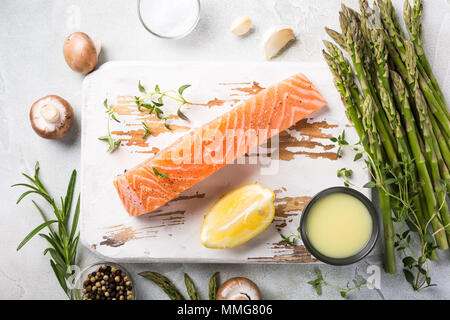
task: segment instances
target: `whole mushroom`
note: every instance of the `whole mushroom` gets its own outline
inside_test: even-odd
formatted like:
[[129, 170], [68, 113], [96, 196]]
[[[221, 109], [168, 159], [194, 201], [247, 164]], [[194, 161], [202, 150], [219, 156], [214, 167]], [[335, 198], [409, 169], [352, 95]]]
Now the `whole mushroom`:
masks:
[[86, 74], [90, 72], [94, 69], [98, 62], [98, 56], [100, 52], [101, 48], [100, 43], [96, 43], [86, 34], [82, 32], [76, 32], [69, 35], [66, 39], [63, 46], [63, 53], [66, 61], [70, 68], [75, 71], [84, 74]]
[[74, 116], [73, 110], [70, 104], [64, 99], [56, 95], [48, 95], [34, 102], [30, 110], [30, 121], [33, 129], [40, 137], [48, 139], [58, 139], [64, 136], [69, 130], [71, 128]]
[[242, 277], [236, 277], [228, 280], [220, 287], [217, 293], [217, 300], [262, 300], [261, 294], [257, 285], [252, 281], [246, 278]]

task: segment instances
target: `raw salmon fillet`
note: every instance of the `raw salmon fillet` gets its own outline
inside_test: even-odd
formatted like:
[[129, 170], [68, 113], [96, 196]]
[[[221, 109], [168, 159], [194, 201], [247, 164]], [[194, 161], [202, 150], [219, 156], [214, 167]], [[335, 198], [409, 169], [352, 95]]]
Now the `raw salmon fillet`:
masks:
[[[265, 89], [235, 107], [231, 110], [199, 128], [193, 129], [166, 148], [160, 151], [151, 158], [115, 178], [114, 183], [120, 198], [129, 215], [136, 216], [148, 213], [162, 206], [183, 192], [206, 178], [227, 164], [231, 163], [271, 137], [290, 127], [300, 120], [310, 115], [325, 105], [326, 101], [320, 93], [304, 75], [298, 74]], [[167, 178], [161, 176], [157, 173], [165, 173]]]

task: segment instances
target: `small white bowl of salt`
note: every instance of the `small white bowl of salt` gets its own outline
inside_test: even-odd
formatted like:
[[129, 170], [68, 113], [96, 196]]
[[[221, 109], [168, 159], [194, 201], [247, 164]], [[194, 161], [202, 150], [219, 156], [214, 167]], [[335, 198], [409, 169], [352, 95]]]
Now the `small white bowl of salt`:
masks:
[[179, 39], [189, 34], [196, 26], [198, 22], [200, 14], [200, 0], [138, 0], [138, 15], [141, 22], [145, 29], [152, 34], [158, 37], [166, 39]]

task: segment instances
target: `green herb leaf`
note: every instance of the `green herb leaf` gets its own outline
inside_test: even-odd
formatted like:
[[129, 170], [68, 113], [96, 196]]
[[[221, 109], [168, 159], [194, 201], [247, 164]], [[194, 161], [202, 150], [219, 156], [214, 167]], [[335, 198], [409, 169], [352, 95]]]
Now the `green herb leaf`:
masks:
[[168, 172], [164, 172], [160, 173], [155, 167], [152, 167], [154, 174], [159, 178], [168, 178], [167, 173]]
[[185, 85], [181, 86], [178, 90], [178, 92], [181, 96], [185, 90], [186, 89], [190, 87], [192, 85]]
[[405, 257], [402, 261], [405, 267], [410, 268], [411, 270], [412, 266], [416, 263], [416, 260], [412, 257], [409, 256]]
[[371, 181], [367, 183], [362, 187], [365, 188], [372, 188], [376, 187], [376, 183], [372, 181]]
[[139, 81], [138, 84], [138, 90], [142, 93], [146, 93], [146, 92], [145, 88], [141, 85], [141, 81]]
[[186, 121], [189, 121], [189, 119], [182, 111], [181, 113], [181, 109], [180, 107], [177, 111], [177, 113], [178, 117]]
[[413, 287], [414, 285], [414, 275], [411, 273], [412, 272], [406, 269], [403, 269], [403, 271], [406, 281], [412, 285]]
[[145, 131], [142, 137], [144, 140], [150, 133], [150, 126], [149, 128], [145, 122], [142, 122], [142, 124], [144, 128]]
[[361, 153], [357, 153], [354, 158], [354, 160], [355, 162], [362, 158], [363, 154]]
[[43, 229], [54, 223], [56, 223], [59, 221], [55, 220], [49, 220], [51, 221], [46, 221], [37, 227], [26, 236], [18, 246], [16, 249], [16, 251], [18, 251], [30, 240], [39, 232]]

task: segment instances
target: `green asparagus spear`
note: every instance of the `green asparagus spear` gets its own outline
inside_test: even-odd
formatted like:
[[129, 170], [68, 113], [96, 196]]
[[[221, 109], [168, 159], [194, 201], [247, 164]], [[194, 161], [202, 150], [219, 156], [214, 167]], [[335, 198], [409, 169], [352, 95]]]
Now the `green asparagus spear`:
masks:
[[431, 69], [431, 67], [427, 59], [423, 48], [422, 41], [421, 19], [423, 10], [423, 5], [422, 0], [414, 0], [414, 8], [411, 7], [409, 0], [405, 0], [404, 7], [404, 19], [410, 38], [414, 45], [415, 51], [421, 63], [426, 74], [430, 80], [438, 98], [442, 104], [446, 105], [445, 99], [443, 94], [437, 81]]
[[360, 45], [362, 38], [361, 31], [357, 24], [357, 20], [354, 16], [350, 22], [343, 12], [341, 14], [341, 24], [343, 28], [343, 32], [344, 38], [350, 50], [350, 53], [357, 77], [360, 83], [364, 96], [372, 95], [375, 105], [375, 124], [379, 131], [383, 146], [392, 165], [398, 163], [397, 154], [392, 133], [388, 130], [389, 124], [386, 117], [380, 108], [380, 102], [376, 93], [376, 91], [372, 84], [367, 77], [368, 72], [366, 70], [362, 58], [363, 54], [362, 53], [363, 50]]
[[184, 276], [185, 284], [188, 294], [192, 301], [193, 300], [200, 300], [200, 299], [194, 284], [192, 280], [189, 276], [189, 275], [185, 273]]
[[444, 227], [449, 226], [445, 229], [447, 236], [447, 240], [450, 246], [450, 217], [446, 200], [446, 196], [441, 177], [438, 160], [437, 143], [434, 141], [428, 114], [427, 113], [426, 103], [421, 94], [416, 90], [415, 95], [416, 106], [419, 112], [420, 125], [424, 136], [425, 151], [425, 155], [430, 166], [434, 189], [436, 193], [438, 201], [438, 209], [440, 216], [436, 211], [436, 216]]
[[208, 287], [209, 287], [209, 299], [212, 300], [216, 300], [217, 298], [217, 293], [219, 285], [218, 286], [219, 279], [218, 281], [219, 276], [219, 272], [216, 272], [210, 279]]
[[[379, 184], [387, 180], [384, 173], [382, 170], [377, 170], [384, 162], [381, 146], [380, 147], [378, 133], [374, 124], [375, 113], [374, 108], [374, 103], [371, 95], [369, 95], [365, 98], [363, 106], [364, 114], [363, 120], [370, 151], [370, 154], [373, 160], [373, 166], [372, 170]], [[395, 236], [392, 218], [390, 199], [386, 191], [387, 185], [378, 186], [379, 196], [381, 205], [384, 231], [385, 272], [393, 274], [396, 273], [395, 251], [394, 244], [394, 236]]]
[[415, 121], [409, 104], [408, 93], [400, 75], [391, 70], [390, 74], [394, 85], [394, 91], [397, 104], [401, 108], [406, 128], [406, 131], [419, 175], [422, 182], [422, 186], [427, 206], [427, 219], [430, 220], [435, 234], [436, 243], [440, 249], [444, 250], [448, 249], [448, 245], [446, 235], [442, 224], [436, 216], [437, 201], [435, 197], [433, 185], [430, 177], [424, 155], [421, 150], [419, 139], [417, 135]]
[[152, 281], [162, 289], [168, 295], [171, 300], [184, 300], [183, 296], [181, 295], [173, 283], [166, 277], [158, 273], [154, 272], [146, 271], [148, 272], [143, 272], [139, 273], [139, 275], [147, 279]]

